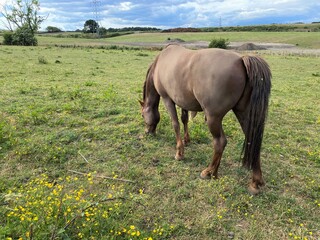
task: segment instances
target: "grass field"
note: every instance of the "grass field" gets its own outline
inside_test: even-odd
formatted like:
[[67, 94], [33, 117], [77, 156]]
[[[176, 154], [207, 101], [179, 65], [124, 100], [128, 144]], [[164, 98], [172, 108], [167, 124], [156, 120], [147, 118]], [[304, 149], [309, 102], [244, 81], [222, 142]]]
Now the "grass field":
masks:
[[224, 38], [234, 42], [244, 42], [248, 41], [253, 42], [261, 42], [286, 43], [296, 45], [299, 47], [318, 49], [320, 48], [320, 32], [214, 32], [210, 33], [140, 33], [120, 36], [118, 37], [102, 39], [58, 38], [51, 35], [43, 35], [39, 36], [39, 45], [96, 45], [113, 44], [121, 42], [156, 42], [161, 43], [167, 41], [168, 38], [173, 39], [179, 38], [185, 41], [210, 41], [215, 38]]
[[[247, 189], [250, 173], [241, 167], [240, 160], [243, 136], [233, 114], [229, 113], [223, 121], [228, 143], [220, 168], [219, 180], [204, 181], [199, 179], [199, 173], [209, 163], [212, 152], [211, 138], [201, 113], [190, 124], [191, 144], [186, 147], [186, 160], [174, 161], [175, 140], [169, 117], [163, 106], [160, 106], [161, 119], [156, 137], [145, 136], [138, 100], [142, 97], [142, 88], [147, 68], [158, 52], [143, 50], [112, 50], [88, 48], [61, 48], [52, 46], [28, 47], [0, 46], [0, 176], [0, 239], [320, 239], [320, 138], [320, 58], [270, 55], [263, 55], [271, 67], [273, 75], [271, 100], [262, 153], [262, 165], [266, 186], [260, 195], [253, 197], [248, 194]], [[232, 34], [226, 36], [232, 41]], [[39, 42], [45, 41], [43, 36]]]

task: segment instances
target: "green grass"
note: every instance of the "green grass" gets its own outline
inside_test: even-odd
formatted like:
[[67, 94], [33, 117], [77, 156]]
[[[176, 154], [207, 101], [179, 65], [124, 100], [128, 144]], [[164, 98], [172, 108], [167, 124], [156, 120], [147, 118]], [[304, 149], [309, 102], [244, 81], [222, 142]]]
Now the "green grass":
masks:
[[[30, 47], [18, 47], [0, 46], [0, 74], [0, 239], [81, 239], [229, 239], [320, 239], [320, 140], [318, 135], [320, 131], [320, 79], [319, 74], [320, 58], [310, 57], [263, 55], [271, 67], [273, 75], [269, 116], [266, 128], [262, 156], [262, 167], [267, 186], [259, 196], [251, 197], [246, 190], [251, 174], [242, 168], [239, 159], [243, 138], [239, 125], [231, 113], [224, 119], [224, 127], [229, 141], [220, 168], [220, 180], [203, 181], [199, 179], [199, 173], [210, 161], [212, 150], [211, 137], [200, 113], [190, 125], [192, 143], [186, 147], [186, 160], [174, 161], [174, 136], [169, 117], [162, 104], [160, 105], [161, 119], [156, 137], [144, 136], [144, 126], [138, 101], [141, 97], [146, 70], [158, 52], [143, 50], [111, 50], [88, 48]], [[192, 35], [185, 35], [181, 39], [192, 40]], [[122, 178], [133, 182], [122, 182]], [[155, 39], [163, 36], [155, 34]]]
[[256, 42], [267, 42], [282, 43], [297, 44], [302, 47], [316, 48], [320, 47], [318, 40], [320, 36], [320, 32], [313, 32], [309, 33], [303, 32], [270, 32], [272, 33], [264, 32], [221, 32], [217, 33], [156, 33], [150, 34], [146, 33], [123, 36], [117, 38], [113, 38], [107, 41], [114, 42], [118, 41], [139, 42], [164, 42], [169, 38], [173, 39], [178, 38], [182, 39], [186, 41], [210, 41], [215, 38], [225, 38], [233, 42], [251, 41]]

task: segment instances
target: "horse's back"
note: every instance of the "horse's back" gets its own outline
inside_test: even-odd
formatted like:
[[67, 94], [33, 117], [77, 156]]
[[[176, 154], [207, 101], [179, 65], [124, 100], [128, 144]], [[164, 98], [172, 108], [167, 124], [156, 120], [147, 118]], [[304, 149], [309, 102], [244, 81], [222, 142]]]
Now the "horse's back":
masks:
[[157, 61], [156, 74], [155, 80], [157, 89], [160, 95], [164, 97], [169, 97], [179, 106], [185, 109], [195, 111], [205, 110], [210, 114], [224, 114], [234, 106], [241, 96], [245, 86], [246, 74], [241, 56], [234, 52], [221, 49], [213, 49], [191, 50], [185, 48], [177, 45], [170, 45], [160, 53]]

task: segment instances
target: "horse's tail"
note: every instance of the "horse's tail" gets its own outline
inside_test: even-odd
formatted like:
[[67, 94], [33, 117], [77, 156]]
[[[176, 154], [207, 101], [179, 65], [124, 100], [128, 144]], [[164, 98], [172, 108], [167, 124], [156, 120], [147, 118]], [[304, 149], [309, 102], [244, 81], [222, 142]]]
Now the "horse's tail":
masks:
[[243, 161], [243, 165], [249, 169], [253, 168], [259, 163], [260, 159], [260, 153], [262, 142], [266, 117], [267, 117], [268, 105], [271, 87], [271, 72], [269, 66], [262, 58], [255, 56], [243, 56], [242, 59], [247, 72], [248, 82], [252, 89], [249, 106], [247, 118], [247, 124], [244, 130], [245, 132], [245, 139], [243, 148], [244, 154]]

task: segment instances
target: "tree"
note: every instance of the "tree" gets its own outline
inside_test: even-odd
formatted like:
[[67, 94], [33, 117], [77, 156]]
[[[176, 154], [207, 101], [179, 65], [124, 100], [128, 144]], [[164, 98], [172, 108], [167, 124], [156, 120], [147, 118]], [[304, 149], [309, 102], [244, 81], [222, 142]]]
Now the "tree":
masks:
[[83, 32], [88, 33], [96, 33], [99, 27], [99, 25], [95, 20], [89, 19], [91, 20], [88, 20], [85, 22]]
[[98, 32], [100, 36], [105, 36], [107, 33], [107, 29], [103, 27], [99, 27]]
[[40, 7], [39, 0], [12, 0], [10, 4], [7, 2], [2, 8], [1, 14], [3, 15], [7, 22], [6, 26], [11, 32], [15, 31], [10, 37], [9, 33], [7, 37], [3, 43], [9, 44], [16, 45], [37, 45], [37, 39], [35, 38], [35, 34], [40, 27], [40, 25], [46, 18], [38, 15], [38, 11]]
[[46, 28], [47, 32], [51, 33], [58, 32], [62, 32], [60, 31], [62, 30], [57, 27], [51, 26], [49, 26]]
[[38, 11], [40, 7], [40, 3], [39, 0], [12, 0], [11, 4], [7, 3], [3, 6], [2, 14], [7, 21], [6, 25], [8, 29], [12, 31], [16, 29], [24, 28], [28, 28], [33, 34], [37, 32], [40, 27], [40, 25], [46, 18], [46, 17], [38, 15]]

